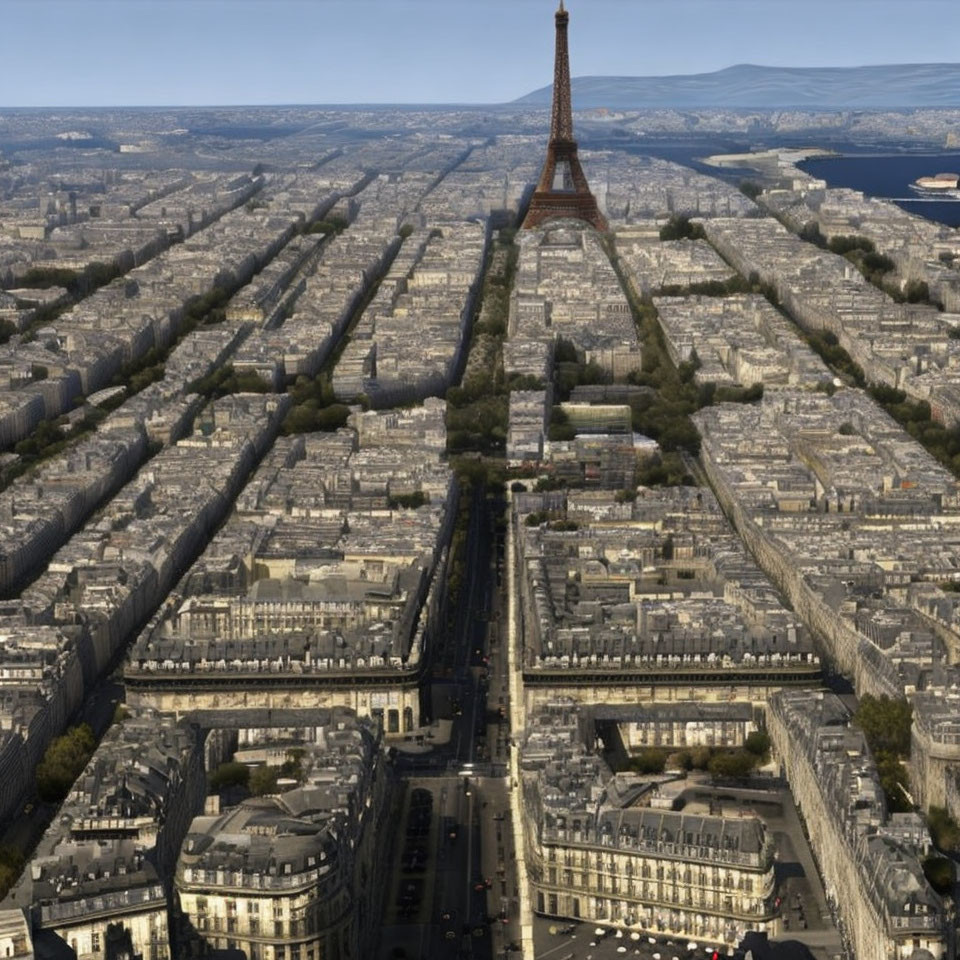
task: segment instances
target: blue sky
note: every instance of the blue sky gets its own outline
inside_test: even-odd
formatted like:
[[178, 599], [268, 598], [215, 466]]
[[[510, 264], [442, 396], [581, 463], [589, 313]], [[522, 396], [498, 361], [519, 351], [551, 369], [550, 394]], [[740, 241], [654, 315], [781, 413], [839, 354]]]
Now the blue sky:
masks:
[[[0, 62], [0, 106], [134, 105], [395, 102], [503, 102], [551, 82], [553, 0], [0, 0], [3, 58]], [[703, 72], [743, 62], [797, 66], [828, 66], [958, 60], [959, 0], [570, 0], [572, 75], [605, 74], [637, 75]]]

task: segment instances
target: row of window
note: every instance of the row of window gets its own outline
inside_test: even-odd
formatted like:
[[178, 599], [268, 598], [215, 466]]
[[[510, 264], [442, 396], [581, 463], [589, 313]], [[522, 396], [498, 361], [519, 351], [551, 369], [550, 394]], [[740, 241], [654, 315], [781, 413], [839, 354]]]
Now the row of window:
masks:
[[[694, 875], [689, 867], [681, 874], [678, 870], [658, 868], [654, 871], [645, 864], [637, 879], [645, 881], [647, 880], [670, 884], [684, 884], [701, 889], [718, 889], [752, 894], [755, 886], [753, 876], [740, 875], [736, 878], [729, 873], [720, 878], [714, 870], [713, 876], [708, 878], [704, 869]], [[608, 873], [594, 873], [589, 875], [593, 883], [601, 890], [607, 883], [615, 893], [621, 881], [633, 885], [635, 874], [629, 866], [625, 871], [616, 871], [611, 865]], [[580, 871], [575, 872], [571, 869], [563, 869], [562, 874], [565, 885], [584, 885], [584, 874]], [[557, 884], [558, 869], [551, 865], [548, 869], [548, 877], [551, 884]]]

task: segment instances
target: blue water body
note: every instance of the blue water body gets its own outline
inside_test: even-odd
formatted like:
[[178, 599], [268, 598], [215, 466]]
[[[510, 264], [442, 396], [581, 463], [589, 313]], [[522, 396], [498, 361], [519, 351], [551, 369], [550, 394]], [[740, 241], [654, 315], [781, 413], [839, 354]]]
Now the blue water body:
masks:
[[895, 200], [903, 209], [931, 220], [955, 227], [960, 226], [960, 200], [926, 200], [914, 195], [908, 186], [919, 177], [944, 172], [960, 172], [960, 153], [939, 153], [886, 156], [850, 155], [811, 159], [798, 165], [810, 175], [824, 180], [832, 187], [845, 187], [858, 190], [870, 196]]

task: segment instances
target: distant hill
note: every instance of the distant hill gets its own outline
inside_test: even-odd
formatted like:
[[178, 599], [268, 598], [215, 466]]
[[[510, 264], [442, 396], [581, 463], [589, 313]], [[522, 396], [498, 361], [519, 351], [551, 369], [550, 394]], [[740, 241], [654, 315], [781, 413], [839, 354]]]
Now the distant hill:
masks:
[[[572, 79], [572, 101], [575, 109], [686, 108], [710, 107], [731, 108], [764, 108], [859, 109], [937, 107], [960, 107], [960, 62], [829, 68], [787, 68], [741, 64], [710, 73], [651, 77], [580, 77]], [[550, 105], [553, 87], [547, 85], [520, 98], [513, 103], [533, 107]]]

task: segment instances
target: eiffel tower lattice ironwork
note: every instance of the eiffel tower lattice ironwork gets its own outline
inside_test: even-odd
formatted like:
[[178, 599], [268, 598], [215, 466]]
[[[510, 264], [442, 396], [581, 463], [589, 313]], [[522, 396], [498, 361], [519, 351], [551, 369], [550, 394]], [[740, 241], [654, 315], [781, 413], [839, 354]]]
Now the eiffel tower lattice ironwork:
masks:
[[555, 16], [556, 31], [555, 74], [554, 79], [550, 137], [543, 169], [523, 224], [524, 229], [537, 227], [549, 219], [569, 217], [586, 221], [599, 230], [607, 230], [607, 224], [590, 189], [578, 158], [576, 141], [573, 135], [567, 31], [569, 22], [569, 15], [561, 1]]

